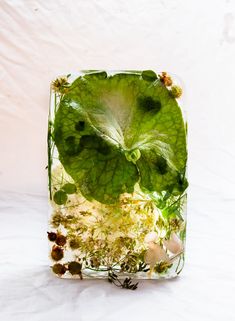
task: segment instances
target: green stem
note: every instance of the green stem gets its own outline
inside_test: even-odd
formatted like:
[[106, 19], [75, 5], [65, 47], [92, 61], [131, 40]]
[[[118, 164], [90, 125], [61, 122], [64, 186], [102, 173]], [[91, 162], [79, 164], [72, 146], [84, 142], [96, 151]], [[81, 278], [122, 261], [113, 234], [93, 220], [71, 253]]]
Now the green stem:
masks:
[[175, 272], [177, 273], [181, 260], [182, 257], [180, 255], [179, 259]]
[[176, 199], [178, 200], [176, 200], [171, 204], [168, 206], [171, 207], [183, 198], [186, 194], [184, 194], [180, 196]]
[[88, 269], [93, 271], [102, 272], [107, 272], [111, 269], [96, 269], [89, 267], [85, 267], [85, 269]]
[[51, 123], [49, 119], [48, 126], [48, 134], [47, 138], [48, 150], [48, 183], [50, 199], [52, 199], [52, 192], [51, 175], [52, 159], [51, 151], [52, 147], [51, 140]]
[[89, 267], [85, 267], [85, 269], [88, 269], [93, 271], [102, 272], [107, 272], [111, 270], [119, 271], [119, 269], [115, 269], [112, 267], [113, 268], [99, 269], [100, 268], [97, 269]]

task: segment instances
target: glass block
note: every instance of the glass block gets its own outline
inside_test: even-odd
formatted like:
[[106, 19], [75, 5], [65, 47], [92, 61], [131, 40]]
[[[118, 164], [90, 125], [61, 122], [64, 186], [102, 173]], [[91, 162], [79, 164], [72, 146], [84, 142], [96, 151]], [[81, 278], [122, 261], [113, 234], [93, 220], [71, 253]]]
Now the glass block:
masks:
[[52, 82], [48, 131], [48, 177], [50, 208], [48, 237], [50, 248], [51, 269], [57, 276], [65, 278], [105, 278], [121, 287], [135, 289], [135, 284], [129, 279], [155, 279], [176, 277], [184, 266], [185, 254], [187, 178], [186, 172], [187, 158], [186, 122], [181, 100], [182, 90], [177, 81], [167, 73], [149, 70], [139, 71], [119, 71], [85, 70], [71, 75], [61, 76]]

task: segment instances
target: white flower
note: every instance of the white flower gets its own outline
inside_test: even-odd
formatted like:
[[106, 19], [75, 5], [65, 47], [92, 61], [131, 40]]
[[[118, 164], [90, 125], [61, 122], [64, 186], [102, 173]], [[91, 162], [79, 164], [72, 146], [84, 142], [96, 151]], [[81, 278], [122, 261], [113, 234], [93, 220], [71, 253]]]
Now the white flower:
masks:
[[162, 261], [167, 262], [169, 261], [169, 257], [163, 248], [158, 244], [153, 242], [149, 242], [148, 244], [148, 248], [145, 254], [145, 263], [150, 265], [150, 269], [154, 267], [156, 263], [158, 263]]
[[159, 239], [158, 235], [156, 232], [152, 231], [153, 232], [150, 232], [146, 235], [144, 240], [147, 245], [147, 250], [145, 254], [145, 263], [150, 265], [151, 270], [155, 265], [157, 263], [162, 261], [167, 262], [169, 261], [169, 257], [166, 252], [157, 242]]
[[171, 253], [176, 254], [177, 254], [183, 251], [183, 244], [179, 237], [175, 234], [177, 233], [171, 233], [170, 239], [168, 240], [164, 240], [163, 242], [165, 246]]

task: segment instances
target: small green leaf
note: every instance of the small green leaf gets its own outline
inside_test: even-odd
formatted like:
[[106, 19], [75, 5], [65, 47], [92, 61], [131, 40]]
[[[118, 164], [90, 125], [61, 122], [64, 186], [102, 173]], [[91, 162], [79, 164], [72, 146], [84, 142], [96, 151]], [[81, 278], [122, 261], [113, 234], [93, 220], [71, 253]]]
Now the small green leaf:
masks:
[[64, 191], [60, 190], [56, 192], [55, 193], [53, 199], [56, 204], [58, 205], [62, 205], [66, 203], [67, 202], [67, 198], [68, 198], [66, 193]]
[[144, 70], [142, 73], [142, 78], [147, 81], [153, 81], [157, 79], [157, 76], [155, 72], [151, 70]]
[[75, 184], [68, 183], [66, 184], [62, 187], [62, 189], [63, 191], [68, 194], [74, 194], [77, 190], [77, 188]]

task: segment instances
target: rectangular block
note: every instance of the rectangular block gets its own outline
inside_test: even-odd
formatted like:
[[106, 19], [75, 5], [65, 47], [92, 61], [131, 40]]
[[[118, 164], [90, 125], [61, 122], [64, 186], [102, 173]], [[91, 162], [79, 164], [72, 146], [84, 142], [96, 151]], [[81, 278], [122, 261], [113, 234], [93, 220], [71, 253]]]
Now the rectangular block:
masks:
[[134, 289], [135, 285], [125, 278], [143, 279], [148, 278], [169, 278], [177, 276], [183, 268], [186, 227], [186, 190], [188, 185], [186, 175], [187, 155], [186, 124], [181, 105], [181, 87], [165, 72], [159, 73], [149, 70], [143, 71], [82, 71], [76, 74], [59, 77], [51, 85], [51, 93], [48, 138], [48, 175], [50, 203], [51, 207], [48, 236], [50, 247], [51, 268], [56, 275], [66, 278], [107, 278], [117, 285]]

